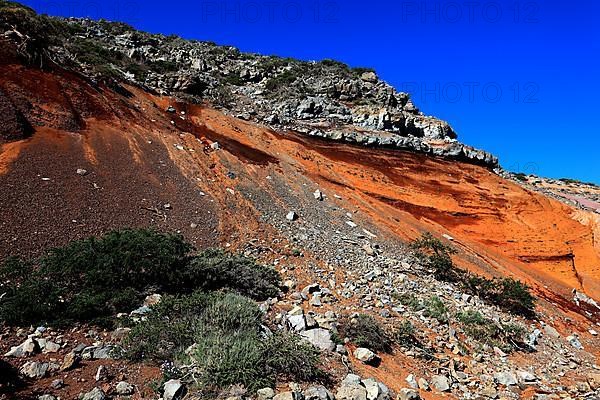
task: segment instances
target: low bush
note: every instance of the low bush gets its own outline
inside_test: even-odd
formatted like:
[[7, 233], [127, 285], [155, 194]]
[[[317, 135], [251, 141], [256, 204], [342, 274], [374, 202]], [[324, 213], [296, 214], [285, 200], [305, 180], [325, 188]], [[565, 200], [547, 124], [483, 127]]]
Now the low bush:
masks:
[[392, 341], [383, 329], [373, 317], [365, 314], [361, 314], [356, 317], [351, 319], [347, 319], [343, 321], [340, 327], [340, 331], [344, 336], [350, 338], [358, 347], [364, 347], [377, 352], [390, 352], [391, 350]]
[[449, 318], [448, 317], [448, 311], [446, 307], [440, 298], [436, 296], [433, 296], [427, 300], [423, 314], [427, 317], [433, 318], [437, 320], [438, 322], [443, 323], [448, 323]]
[[415, 336], [415, 329], [412, 323], [408, 320], [404, 320], [396, 326], [393, 332], [393, 339], [396, 344], [403, 346], [413, 346], [419, 344]]
[[5, 294], [0, 305], [0, 321], [13, 325], [48, 323], [59, 325], [77, 321], [93, 322], [104, 325], [111, 323], [111, 317], [118, 312], [127, 312], [138, 307], [146, 295], [154, 292], [167, 293], [189, 293], [197, 289], [208, 290], [230, 289], [261, 301], [277, 294], [280, 280], [276, 271], [257, 264], [252, 260], [216, 250], [209, 250], [196, 256], [191, 255], [192, 248], [181, 236], [140, 229], [127, 229], [111, 232], [100, 238], [91, 238], [73, 242], [66, 246], [50, 250], [46, 255], [36, 260], [27, 261], [11, 257], [0, 265], [0, 288]]
[[149, 312], [147, 320], [134, 327], [125, 343], [126, 356], [132, 360], [149, 359], [155, 360], [174, 359], [181, 365], [192, 366], [187, 370], [202, 389], [209, 391], [218, 391], [234, 384], [240, 384], [252, 391], [273, 385], [278, 377], [300, 381], [314, 381], [324, 378], [325, 374], [318, 368], [318, 352], [311, 346], [300, 341], [298, 337], [285, 333], [268, 334], [262, 326], [262, 313], [254, 302], [238, 294], [215, 292], [211, 293], [197, 292], [190, 295], [176, 297], [167, 296]]
[[525, 329], [515, 324], [503, 324], [497, 323], [490, 319], [483, 316], [480, 312], [470, 310], [461, 312], [456, 315], [457, 320], [461, 325], [466, 335], [479, 342], [486, 345], [498, 347], [504, 351], [509, 352], [521, 346], [518, 345], [522, 342]]
[[512, 278], [499, 278], [489, 279], [481, 276], [475, 275], [456, 267], [452, 260], [451, 255], [456, 253], [455, 249], [442, 243], [439, 239], [435, 238], [429, 233], [424, 233], [421, 238], [413, 242], [411, 246], [417, 253], [417, 255], [428, 267], [432, 268], [436, 279], [455, 283], [468, 293], [476, 295], [508, 312], [530, 318], [535, 317], [535, 297], [531, 294], [530, 289], [527, 285]]

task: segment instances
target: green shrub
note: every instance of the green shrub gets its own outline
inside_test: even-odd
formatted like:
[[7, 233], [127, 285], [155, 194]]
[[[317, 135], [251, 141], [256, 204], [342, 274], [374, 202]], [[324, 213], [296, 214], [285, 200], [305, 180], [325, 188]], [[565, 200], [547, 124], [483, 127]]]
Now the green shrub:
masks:
[[281, 284], [278, 272], [272, 268], [258, 264], [253, 260], [242, 256], [229, 254], [217, 249], [212, 249], [204, 252], [192, 259], [183, 279], [194, 287], [198, 287], [208, 291], [224, 288], [229, 288], [248, 297], [259, 300], [265, 300], [270, 297], [274, 297], [278, 295]]
[[424, 309], [424, 304], [420, 301], [418, 297], [411, 293], [395, 293], [393, 297], [401, 303], [409, 308], [413, 311], [420, 311]]
[[377, 352], [390, 352], [392, 342], [384, 330], [373, 317], [365, 314], [361, 314], [349, 320], [346, 319], [341, 325], [341, 331], [345, 337], [350, 338], [358, 347], [364, 347]]
[[394, 342], [402, 346], [412, 346], [418, 344], [418, 342], [415, 336], [415, 329], [412, 323], [408, 320], [404, 320], [395, 327], [393, 332], [393, 336]]
[[435, 296], [431, 296], [433, 297], [429, 298], [425, 305], [424, 313], [423, 313], [426, 317], [435, 318], [438, 322], [443, 323], [448, 323], [448, 311], [446, 307], [439, 297]]
[[268, 386], [273, 386], [278, 377], [300, 381], [311, 381], [323, 378], [324, 374], [318, 367], [318, 352], [311, 346], [300, 341], [298, 337], [289, 334], [279, 333], [269, 336], [264, 334], [262, 326], [262, 313], [254, 302], [238, 294], [217, 292], [209, 293], [196, 293], [180, 297], [166, 296], [148, 315], [147, 320], [134, 327], [125, 343], [126, 356], [132, 360], [149, 359], [157, 361], [177, 359], [180, 364], [193, 365], [192, 377], [204, 390], [217, 391], [234, 384], [241, 384], [251, 391]]
[[91, 238], [73, 242], [64, 247], [50, 250], [46, 255], [37, 260], [27, 261], [11, 258], [0, 265], [0, 288], [6, 293], [0, 305], [0, 320], [11, 325], [35, 324], [45, 322], [59, 325], [79, 321], [92, 322], [105, 325], [110, 324], [113, 315], [119, 312], [127, 312], [139, 306], [146, 295], [153, 292], [168, 293], [189, 293], [199, 288], [206, 291], [225, 289], [236, 291], [255, 299], [263, 300], [278, 294], [279, 276], [275, 270], [257, 264], [253, 260], [216, 250], [208, 250], [195, 257], [191, 255], [192, 248], [181, 236], [140, 229], [126, 229], [109, 233], [101, 238]]
[[461, 323], [463, 330], [466, 335], [479, 342], [491, 346], [496, 346], [500, 348], [505, 352], [509, 352], [519, 347], [519, 343], [521, 343], [525, 330], [517, 324], [502, 324], [496, 323], [492, 320], [484, 317], [480, 312], [469, 310], [456, 314], [457, 321]]
[[512, 278], [499, 278], [489, 279], [481, 276], [475, 275], [456, 267], [453, 263], [451, 255], [456, 253], [455, 249], [442, 243], [439, 239], [435, 238], [429, 233], [424, 233], [421, 238], [414, 241], [410, 246], [417, 252], [417, 256], [429, 267], [433, 269], [436, 279], [455, 283], [468, 293], [476, 295], [492, 304], [496, 305], [505, 311], [531, 318], [535, 316], [535, 297], [531, 294], [530, 289], [527, 285]]

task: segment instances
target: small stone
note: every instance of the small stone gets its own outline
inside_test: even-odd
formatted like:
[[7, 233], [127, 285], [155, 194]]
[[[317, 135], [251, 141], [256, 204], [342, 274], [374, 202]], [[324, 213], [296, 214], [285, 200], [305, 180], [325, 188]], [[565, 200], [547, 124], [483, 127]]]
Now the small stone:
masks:
[[503, 372], [499, 372], [495, 374], [494, 375], [494, 379], [500, 384], [506, 386], [510, 386], [517, 385], [517, 379], [516, 377], [513, 373], [505, 371]]
[[97, 371], [95, 375], [95, 379], [98, 383], [98, 381], [103, 381], [108, 379], [108, 370], [104, 365], [100, 365], [97, 370]]
[[450, 385], [449, 381], [447, 377], [443, 375], [436, 375], [432, 377], [431, 382], [431, 386], [437, 390], [438, 391], [442, 392], [449, 391], [450, 389]]
[[304, 400], [334, 400], [334, 397], [332, 393], [322, 385], [312, 386], [307, 388], [303, 393], [304, 397]]
[[56, 400], [58, 399], [54, 396], [50, 394], [45, 394], [37, 397], [38, 400]]
[[104, 392], [101, 388], [95, 387], [95, 388], [85, 394], [82, 398], [82, 400], [105, 400], [106, 396]]
[[64, 388], [64, 381], [61, 379], [56, 379], [52, 381], [51, 386], [52, 388], [57, 390], [62, 388], [63, 386]]
[[257, 400], [272, 400], [275, 395], [275, 393], [273, 389], [269, 387], [257, 390]]
[[376, 354], [370, 350], [366, 348], [364, 348], [358, 347], [354, 352], [354, 357], [358, 359], [360, 361], [366, 364], [370, 364], [376, 362], [378, 358]]
[[410, 388], [402, 388], [398, 393], [398, 400], [417, 400], [421, 399], [421, 398], [417, 390]]
[[327, 329], [317, 328], [302, 332], [300, 335], [308, 340], [312, 345], [318, 349], [325, 351], [333, 351], [335, 348], [335, 343], [331, 339], [331, 334]]
[[323, 199], [323, 194], [318, 188], [313, 194], [314, 198], [319, 201], [322, 201]]
[[425, 391], [429, 391], [430, 390], [430, 386], [427, 380], [423, 378], [419, 378], [418, 383], [419, 390], [420, 389]]
[[298, 219], [298, 216], [296, 212], [292, 211], [291, 211], [286, 215], [286, 219], [290, 221], [294, 221]]
[[171, 379], [164, 384], [163, 400], [178, 400], [182, 399], [185, 391], [185, 389], [180, 380], [176, 379]]
[[84, 169], [80, 168], [79, 167], [76, 171], [77, 174], [81, 176], [83, 176], [87, 175], [88, 171]]
[[69, 370], [73, 368], [77, 365], [80, 360], [80, 357], [74, 352], [70, 352], [65, 356], [61, 365], [60, 366], [60, 371], [65, 371]]
[[121, 381], [117, 383], [116, 388], [116, 393], [119, 395], [131, 395], [133, 394], [135, 390], [134, 386], [129, 383], [124, 381]]
[[411, 388], [415, 389], [419, 388], [419, 385], [414, 375], [412, 374], [411, 374], [407, 376], [405, 380]]
[[11, 350], [4, 355], [6, 357], [16, 357], [20, 358], [30, 356], [34, 354], [40, 350], [39, 344], [36, 340], [32, 338], [28, 338], [28, 339], [18, 346], [12, 347]]
[[54, 353], [59, 351], [61, 346], [58, 344], [54, 342], [50, 341], [46, 341], [46, 342], [43, 349], [43, 353]]
[[44, 377], [48, 372], [49, 364], [35, 361], [30, 361], [22, 366], [19, 372], [26, 377], [33, 379], [40, 379]]
[[160, 303], [162, 299], [162, 295], [158, 294], [151, 294], [153, 295], [146, 296], [146, 297], [143, 304], [144, 306], [151, 307]]

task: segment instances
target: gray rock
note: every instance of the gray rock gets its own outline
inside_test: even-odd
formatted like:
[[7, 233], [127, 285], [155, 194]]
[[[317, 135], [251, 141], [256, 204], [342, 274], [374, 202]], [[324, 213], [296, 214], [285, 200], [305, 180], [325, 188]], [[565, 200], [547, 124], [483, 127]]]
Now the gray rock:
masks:
[[389, 390], [385, 385], [379, 382], [372, 378], [364, 379], [363, 378], [362, 383], [365, 388], [367, 392], [367, 400], [389, 400], [390, 397]]
[[354, 352], [354, 357], [358, 359], [360, 361], [364, 363], [368, 364], [376, 362], [378, 358], [376, 354], [370, 350], [366, 348], [364, 348], [358, 347]]
[[164, 383], [163, 400], [178, 400], [182, 399], [185, 393], [185, 388], [179, 379], [172, 379]]
[[521, 370], [516, 372], [517, 377], [519, 382], [526, 384], [530, 384], [534, 383], [538, 381], [538, 379], [536, 375], [528, 371], [523, 371]]
[[438, 391], [442, 392], [449, 391], [450, 389], [450, 384], [449, 380], [446, 376], [442, 375], [436, 375], [431, 378], [431, 387], [432, 387]]
[[50, 394], [46, 394], [37, 397], [38, 400], [56, 400], [58, 399], [54, 396]]
[[46, 376], [50, 364], [36, 361], [31, 361], [24, 364], [20, 369], [20, 373], [24, 376], [33, 379], [40, 379]]
[[584, 347], [583, 346], [576, 335], [570, 335], [572, 336], [568, 336], [566, 339], [573, 347], [579, 350], [583, 350]]
[[291, 211], [286, 215], [286, 219], [290, 221], [294, 221], [298, 219], [298, 214], [296, 212], [292, 211]]
[[419, 384], [418, 384], [417, 380], [413, 374], [411, 374], [407, 376], [405, 380], [411, 388], [415, 389], [419, 388]]
[[60, 388], [64, 387], [64, 381], [61, 379], [56, 379], [52, 381], [51, 386], [52, 388], [57, 390], [58, 389], [62, 389]]
[[95, 388], [85, 394], [82, 398], [82, 400], [104, 400], [107, 398], [104, 392], [101, 388], [95, 387]]
[[38, 342], [34, 338], [29, 338], [21, 344], [17, 346], [10, 348], [12, 349], [3, 356], [8, 357], [16, 357], [21, 358], [25, 357], [30, 356], [38, 352], [40, 349]]
[[328, 330], [320, 328], [303, 331], [300, 335], [308, 340], [312, 345], [318, 349], [325, 351], [333, 351], [335, 348], [335, 343], [331, 339], [331, 334]]
[[506, 371], [502, 371], [504, 372], [499, 372], [494, 374], [494, 379], [500, 384], [506, 386], [510, 386], [517, 385], [517, 379], [514, 373]]
[[287, 391], [280, 393], [276, 394], [273, 398], [273, 400], [302, 400], [302, 393], [297, 391]]
[[418, 381], [418, 385], [419, 389], [423, 390], [428, 391], [430, 390], [430, 386], [427, 380], [423, 378], [419, 378]]
[[305, 400], [333, 400], [335, 399], [332, 393], [328, 389], [321, 385], [317, 385], [315, 386], [310, 386], [303, 392]]
[[414, 389], [410, 388], [402, 388], [398, 393], [398, 400], [417, 400], [421, 399], [421, 398], [418, 391]]
[[268, 388], [264, 388], [257, 390], [257, 400], [272, 400], [275, 395], [275, 391], [271, 388], [266, 387]]
[[364, 386], [357, 384], [347, 383], [343, 383], [338, 389], [335, 398], [337, 400], [367, 400], [367, 392]]
[[125, 396], [134, 394], [135, 388], [132, 384], [131, 384], [125, 381], [122, 381], [118, 382], [115, 389], [117, 394]]
[[97, 382], [107, 380], [108, 376], [108, 370], [104, 365], [100, 365], [97, 369], [97, 371], [95, 375], [95, 379]]

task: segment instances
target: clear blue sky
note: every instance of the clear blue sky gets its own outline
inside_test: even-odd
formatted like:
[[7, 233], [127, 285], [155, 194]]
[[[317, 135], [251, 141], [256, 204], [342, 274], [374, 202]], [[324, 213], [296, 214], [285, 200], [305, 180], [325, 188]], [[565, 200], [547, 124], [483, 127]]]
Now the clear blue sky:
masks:
[[600, 125], [597, 120], [600, 113], [599, 53], [600, 49], [600, 2], [593, 0], [564, 1], [394, 0], [379, 1], [329, 0], [196, 0], [192, 1], [116, 0], [96, 1], [82, 0], [27, 0], [23, 2], [41, 12], [55, 15], [100, 18], [124, 21], [142, 30], [232, 45], [244, 51], [285, 56], [308, 60], [336, 59], [354, 66], [374, 67], [381, 77], [401, 90], [408, 91], [422, 111], [449, 121], [464, 142], [487, 150], [499, 156], [503, 166], [511, 170], [553, 177], [571, 177], [600, 184]]

